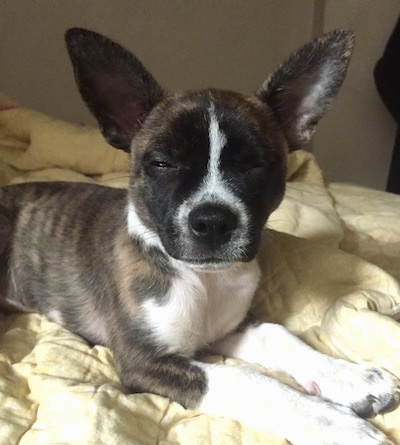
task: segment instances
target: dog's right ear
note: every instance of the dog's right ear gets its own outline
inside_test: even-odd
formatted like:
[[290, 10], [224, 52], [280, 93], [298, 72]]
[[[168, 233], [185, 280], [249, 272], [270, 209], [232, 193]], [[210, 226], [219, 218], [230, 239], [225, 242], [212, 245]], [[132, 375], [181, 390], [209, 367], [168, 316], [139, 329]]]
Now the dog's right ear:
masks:
[[82, 97], [90, 110], [97, 120], [104, 137], [113, 146], [129, 153], [132, 139], [155, 104], [160, 101], [164, 94], [163, 90], [139, 60], [132, 54], [116, 43], [97, 33], [79, 28], [72, 28], [66, 31], [65, 38], [67, 47], [72, 64], [77, 85]]

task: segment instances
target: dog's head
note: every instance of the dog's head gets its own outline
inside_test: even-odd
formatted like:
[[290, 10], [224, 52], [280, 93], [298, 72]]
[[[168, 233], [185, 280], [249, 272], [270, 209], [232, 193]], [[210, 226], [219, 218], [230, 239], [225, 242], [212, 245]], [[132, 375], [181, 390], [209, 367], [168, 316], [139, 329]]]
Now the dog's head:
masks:
[[256, 255], [262, 230], [270, 214], [280, 203], [284, 194], [287, 154], [309, 142], [316, 125], [335, 97], [343, 80], [353, 44], [353, 34], [348, 31], [335, 31], [314, 40], [296, 52], [271, 75], [254, 95], [247, 97], [234, 92], [210, 89], [185, 92], [173, 95], [167, 94], [136, 57], [117, 44], [94, 32], [75, 28], [66, 31], [66, 40], [79, 90], [83, 98], [98, 121], [108, 143], [132, 154], [132, 166], [128, 207], [128, 231], [149, 246], [158, 246], [172, 257], [202, 270], [225, 267], [235, 262], [251, 261]]

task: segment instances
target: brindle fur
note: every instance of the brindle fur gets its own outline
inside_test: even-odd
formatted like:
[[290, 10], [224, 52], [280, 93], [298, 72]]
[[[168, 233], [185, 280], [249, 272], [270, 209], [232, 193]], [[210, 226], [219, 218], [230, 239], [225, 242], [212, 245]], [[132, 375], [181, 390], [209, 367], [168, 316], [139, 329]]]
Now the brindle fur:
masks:
[[[187, 358], [165, 353], [162, 347], [154, 342], [143, 322], [140, 307], [140, 300], [150, 296], [164, 296], [174, 273], [164, 255], [157, 248], [145, 255], [138, 242], [127, 235], [125, 214], [126, 191], [93, 185], [61, 183], [14, 184], [1, 190], [1, 201], [0, 214], [11, 229], [6, 231], [4, 239], [5, 224], [2, 225], [2, 241], [7, 240], [0, 257], [0, 277], [8, 277], [1, 281], [0, 306], [3, 310], [35, 311], [46, 315], [55, 310], [62, 314], [63, 326], [96, 344], [106, 344], [112, 349], [122, 380], [131, 391], [149, 391], [169, 395], [184, 405], [191, 406], [205, 390], [204, 372], [191, 364]], [[90, 328], [94, 324], [101, 329]]]
[[[328, 51], [338, 72], [342, 71], [330, 88], [329, 94], [318, 107], [318, 113], [308, 110], [308, 121], [302, 122], [302, 128], [294, 126], [290, 116], [297, 105], [296, 89], [304, 90], [308, 86], [293, 80], [299, 63], [302, 78], [308, 78], [320, 62], [314, 61], [310, 67], [301, 55], [295, 55], [263, 86], [258, 94], [248, 97], [236, 93], [214, 90], [194, 91], [167, 96], [136, 58], [111, 41], [89, 31], [73, 30], [67, 33], [68, 46], [81, 94], [98, 120], [104, 136], [115, 147], [132, 152], [131, 182], [127, 191], [86, 184], [54, 183], [13, 185], [0, 190], [0, 306], [6, 310], [37, 311], [54, 319], [58, 317], [65, 327], [94, 343], [105, 344], [112, 349], [123, 384], [131, 391], [148, 391], [166, 396], [188, 407], [195, 406], [206, 391], [207, 383], [204, 372], [180, 353], [171, 354], [156, 341], [145, 322], [141, 304], [148, 298], [158, 298], [162, 306], [175, 273], [169, 257], [159, 247], [142, 246], [145, 241], [129, 236], [127, 225], [127, 197], [133, 202], [145, 226], [162, 237], [171, 236], [169, 224], [162, 224], [163, 215], [173, 211], [174, 204], [183, 200], [200, 185], [208, 160], [208, 150], [191, 151], [191, 145], [207, 145], [208, 120], [197, 118], [215, 102], [223, 126], [228, 122], [227, 132], [237, 131], [230, 156], [237, 159], [223, 159], [224, 163], [247, 167], [242, 145], [250, 142], [257, 145], [265, 173], [246, 189], [238, 187], [235, 191], [248, 205], [252, 214], [252, 243], [242, 255], [240, 261], [251, 261], [256, 255], [263, 226], [271, 212], [279, 205], [284, 193], [288, 146], [295, 147], [305, 142], [313, 127], [337, 92], [343, 77], [353, 38], [351, 33], [331, 34], [332, 46]], [[187, 164], [192, 166], [178, 183], [170, 171], [152, 185], [148, 179], [152, 172], [145, 158], [159, 148], [171, 159], [179, 158], [184, 172]], [[180, 252], [176, 246], [164, 245], [170, 255], [179, 258]], [[290, 108], [283, 107], [288, 96]], [[302, 52], [308, 53], [313, 44]], [[82, 38], [86, 47], [82, 52]]]

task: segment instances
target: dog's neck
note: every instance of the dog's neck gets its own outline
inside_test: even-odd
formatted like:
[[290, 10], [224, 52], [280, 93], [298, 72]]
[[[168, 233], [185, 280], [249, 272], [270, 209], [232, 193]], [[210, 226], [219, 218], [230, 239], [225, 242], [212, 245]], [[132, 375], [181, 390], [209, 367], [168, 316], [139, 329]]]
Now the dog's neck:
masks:
[[146, 320], [157, 340], [158, 344], [163, 344], [167, 349], [169, 353], [177, 353], [190, 355], [221, 338], [236, 328], [245, 317], [247, 313], [258, 284], [260, 276], [260, 271], [257, 260], [246, 263], [238, 263], [228, 269], [216, 272], [210, 271], [197, 271], [181, 262], [171, 259], [175, 276], [172, 280], [168, 293], [160, 303], [156, 298], [148, 299], [143, 305]]

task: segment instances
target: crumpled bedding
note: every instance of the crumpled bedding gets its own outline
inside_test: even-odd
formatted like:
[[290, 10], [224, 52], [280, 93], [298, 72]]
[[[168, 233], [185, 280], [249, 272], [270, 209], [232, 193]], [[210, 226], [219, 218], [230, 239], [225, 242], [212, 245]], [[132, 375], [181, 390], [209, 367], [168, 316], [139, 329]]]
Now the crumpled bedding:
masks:
[[[254, 312], [265, 321], [282, 323], [314, 347], [326, 353], [356, 361], [370, 361], [400, 376], [400, 196], [345, 184], [325, 184], [322, 174], [312, 154], [300, 151], [290, 155], [287, 191], [282, 205], [272, 215], [266, 229], [260, 254], [263, 277], [253, 305]], [[203, 415], [185, 410], [179, 405], [159, 396], [144, 394], [128, 395], [118, 380], [110, 350], [101, 346], [90, 346], [84, 340], [38, 314], [0, 314], [0, 445], [95, 444], [175, 445], [180, 444], [238, 445], [285, 444], [285, 440], [272, 433], [258, 432], [231, 420]], [[128, 175], [128, 156], [106, 145], [97, 129], [79, 124], [70, 124], [32, 110], [20, 107], [0, 94], [0, 186], [19, 182], [56, 180], [81, 181], [119, 187], [126, 187]], [[400, 445], [400, 409], [372, 421]], [[236, 360], [216, 356], [204, 358], [209, 361], [224, 361], [235, 366]]]

